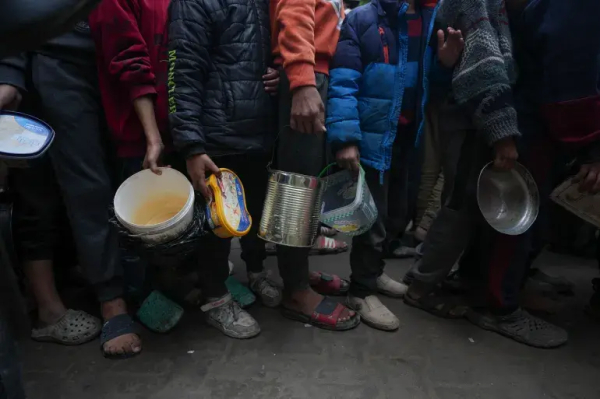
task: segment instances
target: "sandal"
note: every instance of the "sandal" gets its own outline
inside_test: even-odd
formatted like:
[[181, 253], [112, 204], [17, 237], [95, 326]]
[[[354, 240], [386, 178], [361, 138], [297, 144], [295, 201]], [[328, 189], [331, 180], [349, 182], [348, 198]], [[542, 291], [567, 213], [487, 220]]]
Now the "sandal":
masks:
[[97, 318], [85, 312], [76, 310], [69, 309], [58, 321], [50, 325], [41, 328], [33, 329], [31, 333], [31, 338], [36, 341], [45, 342], [51, 342], [66, 345], [79, 345], [90, 341], [94, 339], [99, 335], [102, 328], [101, 321]]
[[345, 242], [321, 235], [316, 240], [309, 253], [311, 255], [328, 255], [337, 254], [348, 251], [348, 246]]
[[463, 299], [463, 298], [453, 295], [442, 294], [438, 291], [433, 292], [416, 299], [412, 297], [407, 293], [404, 297], [404, 302], [408, 305], [425, 311], [431, 314], [442, 318], [451, 319], [458, 319], [463, 318], [468, 309], [467, 305]]
[[565, 344], [568, 340], [568, 335], [567, 331], [561, 328], [529, 314], [524, 310], [518, 309], [512, 313], [503, 316], [491, 314], [490, 312], [471, 309], [466, 314], [468, 320], [483, 329], [495, 332], [521, 343], [538, 348], [554, 348]]
[[[330, 255], [337, 254], [348, 251], [348, 246], [345, 242], [331, 238], [322, 233], [316, 240], [314, 246], [310, 249], [309, 255]], [[277, 252], [276, 248], [276, 244], [272, 243], [266, 243], [265, 247], [265, 251], [267, 256], [275, 256]]]
[[301, 312], [283, 307], [282, 312], [283, 316], [289, 319], [302, 322], [322, 329], [334, 331], [343, 331], [352, 329], [356, 327], [360, 324], [360, 317], [357, 312], [346, 321], [339, 322], [339, 317], [343, 310], [348, 309], [343, 305], [325, 296], [310, 316], [306, 315]]
[[333, 237], [337, 235], [338, 231], [330, 227], [324, 226], [326, 225], [321, 225], [319, 230], [319, 234], [323, 236], [329, 237]]
[[135, 334], [139, 336], [136, 330], [133, 319], [127, 314], [122, 314], [116, 316], [105, 322], [102, 328], [100, 343], [100, 348], [104, 356], [104, 357], [112, 359], [124, 359], [133, 357], [139, 354], [141, 352], [129, 352], [121, 354], [110, 354], [104, 351], [104, 344], [113, 339], [128, 334]]
[[230, 275], [225, 282], [225, 284], [234, 301], [238, 303], [242, 308], [247, 308], [252, 305], [256, 301], [256, 297], [249, 287], [244, 285], [238, 280], [234, 277]]
[[325, 295], [340, 296], [344, 295], [348, 292], [350, 285], [349, 281], [341, 278], [337, 275], [320, 272], [310, 272], [309, 277], [310, 287], [320, 294]]

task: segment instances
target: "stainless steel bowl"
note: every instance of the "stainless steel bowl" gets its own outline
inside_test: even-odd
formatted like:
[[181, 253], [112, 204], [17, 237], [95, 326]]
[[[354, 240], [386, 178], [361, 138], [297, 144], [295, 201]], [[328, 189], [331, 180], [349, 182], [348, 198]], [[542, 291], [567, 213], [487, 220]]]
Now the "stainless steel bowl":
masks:
[[481, 171], [478, 179], [477, 196], [478, 205], [486, 221], [498, 232], [509, 235], [519, 235], [527, 231], [533, 224], [538, 216], [540, 200], [537, 186], [530, 172], [522, 165], [517, 163], [511, 171], [500, 171], [493, 169], [492, 163], [488, 163]]

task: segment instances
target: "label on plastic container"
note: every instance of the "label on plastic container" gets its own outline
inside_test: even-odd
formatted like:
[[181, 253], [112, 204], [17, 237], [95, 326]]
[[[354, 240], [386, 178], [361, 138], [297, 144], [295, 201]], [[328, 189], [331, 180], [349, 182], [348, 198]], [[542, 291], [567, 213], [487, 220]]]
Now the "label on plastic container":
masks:
[[48, 139], [51, 134], [51, 129], [47, 126], [34, 119], [31, 119], [24, 116], [8, 114], [0, 114], [0, 152], [10, 155], [33, 155], [41, 151], [47, 143]]
[[243, 190], [242, 186], [238, 178], [234, 174], [227, 172], [223, 172], [221, 178], [218, 180], [223, 200], [223, 216], [229, 226], [240, 232], [248, 229], [250, 225], [250, 220], [247, 213]]

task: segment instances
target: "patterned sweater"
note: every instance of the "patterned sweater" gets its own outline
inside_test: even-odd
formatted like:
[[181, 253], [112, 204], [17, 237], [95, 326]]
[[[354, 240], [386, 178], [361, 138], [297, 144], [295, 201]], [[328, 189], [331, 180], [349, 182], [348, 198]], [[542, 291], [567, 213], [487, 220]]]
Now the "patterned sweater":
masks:
[[504, 0], [444, 0], [440, 6], [438, 14], [438, 22], [445, 26], [449, 26], [461, 30], [465, 40], [465, 47], [460, 61], [455, 68], [452, 81], [452, 89], [455, 100], [469, 111], [473, 124], [489, 145], [505, 138], [520, 135], [518, 127], [511, 86], [516, 80], [515, 67], [512, 52], [512, 43], [509, 23]]

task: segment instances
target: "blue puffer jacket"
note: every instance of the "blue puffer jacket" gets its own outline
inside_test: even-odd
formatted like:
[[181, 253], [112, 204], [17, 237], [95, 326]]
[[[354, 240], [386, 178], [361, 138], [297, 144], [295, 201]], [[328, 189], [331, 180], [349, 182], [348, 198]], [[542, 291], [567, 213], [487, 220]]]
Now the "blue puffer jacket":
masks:
[[[409, 4], [396, 0], [373, 0], [369, 3], [353, 10], [344, 21], [337, 49], [331, 64], [326, 123], [328, 139], [334, 150], [350, 144], [357, 144], [360, 150], [361, 162], [383, 172], [391, 167], [392, 145], [395, 140], [404, 90], [404, 82], [408, 72], [407, 64], [408, 40], [407, 23], [404, 16]], [[422, 22], [426, 36], [422, 41], [422, 83], [419, 88], [418, 101], [421, 106], [416, 115], [417, 130], [415, 145], [418, 145], [423, 123], [424, 108], [426, 103], [431, 68], [435, 65], [433, 47], [429, 43], [434, 27], [435, 16], [437, 9], [437, 1], [430, 1], [421, 6]], [[388, 47], [389, 63], [385, 63], [384, 42]]]

